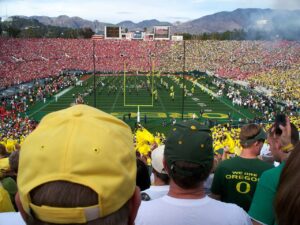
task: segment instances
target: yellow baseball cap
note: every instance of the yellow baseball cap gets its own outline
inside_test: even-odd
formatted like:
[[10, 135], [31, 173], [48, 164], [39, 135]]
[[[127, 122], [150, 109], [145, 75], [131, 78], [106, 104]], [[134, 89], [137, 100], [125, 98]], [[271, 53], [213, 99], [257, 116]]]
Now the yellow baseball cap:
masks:
[[[130, 128], [122, 121], [102, 111], [86, 105], [76, 105], [69, 108], [48, 114], [43, 118], [38, 126], [24, 141], [20, 155], [18, 179], [18, 184], [20, 199], [24, 210], [30, 215], [31, 209], [34, 213], [35, 217], [43, 221], [53, 223], [82, 223], [106, 216], [118, 210], [130, 199], [134, 192], [136, 185], [136, 158], [133, 143], [133, 136]], [[30, 197], [30, 191], [39, 186], [52, 181], [66, 181], [83, 185], [88, 187], [95, 191], [98, 195], [98, 205], [86, 207], [67, 208], [53, 207], [44, 205], [39, 206], [32, 203]]]

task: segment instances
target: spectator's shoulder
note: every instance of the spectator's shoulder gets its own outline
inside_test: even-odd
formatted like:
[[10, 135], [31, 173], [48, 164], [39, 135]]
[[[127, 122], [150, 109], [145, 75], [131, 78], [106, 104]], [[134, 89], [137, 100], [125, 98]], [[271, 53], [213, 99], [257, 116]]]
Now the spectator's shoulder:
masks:
[[151, 221], [151, 217], [152, 219], [154, 214], [155, 215], [161, 208], [162, 207], [160, 199], [153, 199], [155, 200], [147, 201], [142, 201], [140, 206], [138, 212], [135, 222], [137, 223], [135, 224], [147, 224], [146, 221]]
[[230, 211], [230, 214], [228, 215], [229, 219], [233, 219], [234, 224], [239, 225], [252, 225], [252, 224], [251, 220], [249, 216], [242, 208], [235, 204], [229, 203], [227, 203], [228, 211]]
[[19, 212], [6, 212], [4, 213], [0, 213], [0, 224], [19, 225], [26, 225], [21, 216]]
[[260, 178], [260, 180], [267, 181], [274, 181], [275, 178], [276, 180], [280, 178], [280, 175], [282, 171], [283, 167], [283, 165], [279, 165], [278, 167], [274, 167], [267, 170], [263, 172]]
[[230, 166], [234, 163], [236, 162], [237, 158], [235, 157], [227, 159], [226, 159], [220, 162], [218, 165], [219, 168], [224, 168], [228, 166]]
[[251, 221], [250, 217], [248, 215], [242, 208], [235, 204], [222, 202], [212, 199], [212, 200], [217, 207], [216, 210], [218, 215], [222, 215], [224, 221], [230, 222], [230, 224], [239, 225], [249, 224], [250, 225], [252, 224]]

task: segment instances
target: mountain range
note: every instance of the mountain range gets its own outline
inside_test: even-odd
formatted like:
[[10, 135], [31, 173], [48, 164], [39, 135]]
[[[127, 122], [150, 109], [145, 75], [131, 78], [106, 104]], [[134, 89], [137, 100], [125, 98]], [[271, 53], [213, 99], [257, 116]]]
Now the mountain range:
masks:
[[143, 30], [151, 30], [153, 26], [164, 25], [171, 26], [171, 33], [185, 33], [196, 34], [231, 31], [244, 29], [245, 31], [254, 30], [259, 30], [271, 32], [274, 34], [285, 32], [285, 33], [298, 34], [300, 29], [300, 10], [280, 10], [264, 9], [253, 8], [249, 9], [239, 9], [229, 12], [220, 12], [183, 23], [177, 23], [173, 24], [168, 22], [162, 22], [155, 19], [151, 20], [145, 20], [138, 23], [135, 23], [131, 21], [123, 21], [117, 24], [99, 22], [98, 20], [92, 21], [86, 20], [79, 17], [69, 17], [65, 15], [56, 17], [36, 16], [26, 17], [22, 16], [23, 18], [36, 19], [41, 23], [47, 25], [75, 28], [91, 27], [96, 33], [103, 33], [104, 29], [104, 26], [111, 25], [116, 25], [126, 28], [130, 31]]

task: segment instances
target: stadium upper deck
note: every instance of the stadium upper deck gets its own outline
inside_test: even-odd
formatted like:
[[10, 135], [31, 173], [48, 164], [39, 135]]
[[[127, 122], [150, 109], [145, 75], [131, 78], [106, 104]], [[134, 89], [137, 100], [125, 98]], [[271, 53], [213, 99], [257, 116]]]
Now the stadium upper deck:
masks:
[[[126, 69], [130, 71], [150, 71], [152, 63], [155, 65], [155, 70], [159, 70], [163, 72], [171, 72], [182, 71], [185, 66], [185, 70], [210, 70], [222, 76], [237, 79], [244, 79], [252, 75], [270, 71], [274, 69], [282, 71], [299, 67], [300, 61], [300, 43], [283, 41], [274, 42], [258, 41], [186, 41], [184, 46], [184, 42], [160, 41], [128, 41], [103, 40], [99, 41], [95, 41], [95, 49], [96, 71], [111, 71], [115, 72], [124, 70], [124, 64], [126, 64]], [[5, 87], [43, 77], [56, 76], [62, 69], [70, 69], [93, 70], [93, 41], [82, 39], [0, 39], [0, 87]]]

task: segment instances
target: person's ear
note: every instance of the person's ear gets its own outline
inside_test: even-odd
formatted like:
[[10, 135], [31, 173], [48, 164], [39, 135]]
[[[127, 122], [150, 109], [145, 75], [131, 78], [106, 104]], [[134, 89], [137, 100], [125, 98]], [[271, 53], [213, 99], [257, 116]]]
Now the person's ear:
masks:
[[164, 170], [165, 170], [168, 175], [169, 173], [169, 172], [167, 164], [165, 158], [163, 158], [163, 162]]
[[264, 143], [260, 141], [257, 141], [254, 143], [256, 147], [261, 148], [262, 147]]
[[25, 222], [28, 220], [28, 216], [23, 207], [21, 203], [20, 196], [19, 198], [19, 193], [17, 192], [15, 196], [15, 202], [20, 213], [22, 217]]
[[130, 214], [129, 216], [128, 225], [134, 225], [134, 222], [138, 212], [139, 206], [140, 208], [141, 200], [141, 196], [139, 187], [136, 187], [133, 195], [129, 201]]

